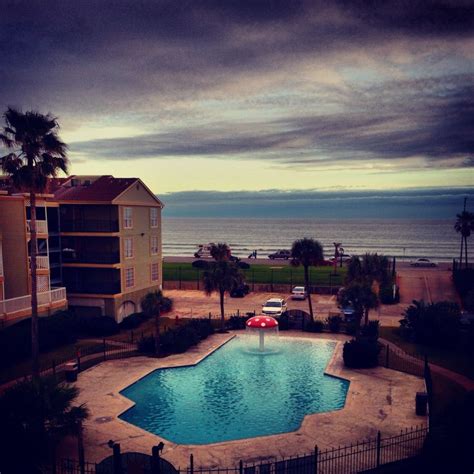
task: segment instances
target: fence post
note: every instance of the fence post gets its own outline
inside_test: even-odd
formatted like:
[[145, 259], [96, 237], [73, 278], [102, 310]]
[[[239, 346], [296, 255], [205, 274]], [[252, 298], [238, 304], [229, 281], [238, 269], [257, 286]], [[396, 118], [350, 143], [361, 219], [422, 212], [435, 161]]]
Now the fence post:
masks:
[[181, 289], [182, 287], [182, 282], [181, 271], [181, 267], [178, 267], [178, 288]]
[[386, 348], [386, 368], [389, 368], [389, 346], [387, 343]]
[[200, 272], [198, 268], [197, 273], [197, 290], [200, 290], [200, 284], [199, 286], [200, 280]]
[[319, 452], [318, 447], [319, 446], [315, 445], [314, 452], [314, 464], [315, 468], [314, 473], [317, 474], [318, 472], [318, 456]]
[[255, 282], [254, 271], [252, 268], [252, 291], [254, 291], [255, 287]]
[[239, 462], [239, 474], [243, 474], [243, 462], [241, 459]]
[[82, 371], [81, 370], [81, 355], [80, 348], [76, 346], [76, 359], [78, 372]]
[[103, 359], [105, 362], [106, 358], [106, 345], [105, 338], [103, 338]]
[[190, 454], [190, 459], [189, 474], [193, 474], [194, 472], [194, 461], [193, 454]]
[[113, 473], [116, 474], [122, 474], [122, 468], [121, 451], [120, 444], [116, 442], [113, 446]]
[[271, 292], [273, 292], [273, 267], [271, 270]]
[[152, 457], [151, 468], [152, 474], [160, 474], [160, 462], [159, 447], [157, 446], [153, 446], [152, 449]]
[[380, 465], [381, 446], [381, 433], [379, 430], [377, 433], [377, 450], [376, 455], [377, 453], [376, 464], [377, 469]]

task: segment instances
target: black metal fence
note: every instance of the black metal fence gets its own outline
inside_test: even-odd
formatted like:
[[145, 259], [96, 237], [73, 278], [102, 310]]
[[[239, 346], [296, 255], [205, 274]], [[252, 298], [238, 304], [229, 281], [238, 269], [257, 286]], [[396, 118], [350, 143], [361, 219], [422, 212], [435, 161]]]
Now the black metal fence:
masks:
[[424, 426], [417, 426], [402, 431], [396, 435], [383, 437], [379, 431], [376, 436], [359, 441], [353, 444], [321, 450], [316, 445], [313, 452], [301, 455], [277, 459], [268, 459], [250, 463], [241, 460], [237, 465], [229, 467], [198, 467], [191, 454], [188, 466], [183, 469], [175, 468], [167, 461], [159, 457], [158, 447], [154, 447], [151, 456], [138, 453], [121, 453], [119, 444], [113, 445], [113, 455], [98, 464], [68, 460], [61, 460], [55, 468], [57, 474], [123, 474], [127, 472], [158, 474], [346, 474], [357, 473], [377, 468], [383, 465], [393, 463], [416, 456], [420, 453], [428, 433], [428, 428]]

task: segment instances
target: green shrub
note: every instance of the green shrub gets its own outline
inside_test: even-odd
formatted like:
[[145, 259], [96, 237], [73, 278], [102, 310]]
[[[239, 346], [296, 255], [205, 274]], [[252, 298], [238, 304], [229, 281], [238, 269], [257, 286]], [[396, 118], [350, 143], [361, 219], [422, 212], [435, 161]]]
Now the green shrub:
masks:
[[356, 321], [351, 321], [345, 324], [345, 332], [349, 335], [355, 335], [357, 332], [359, 328], [359, 323]]
[[376, 367], [378, 364], [378, 355], [380, 351], [380, 348], [377, 342], [360, 339], [353, 339], [345, 343], [343, 349], [343, 358], [345, 366], [351, 368], [367, 368]]
[[155, 353], [155, 338], [152, 336], [144, 336], [139, 340], [137, 345], [138, 349], [139, 352], [144, 353]]
[[400, 295], [398, 286], [396, 289], [395, 298], [393, 296], [393, 289], [391, 285], [387, 285], [380, 288], [379, 295], [380, 302], [387, 305], [399, 303], [400, 299]]
[[278, 326], [279, 330], [288, 330], [289, 328], [289, 316], [286, 311], [280, 316], [275, 318], [278, 322]]
[[103, 337], [113, 335], [118, 333], [120, 329], [118, 324], [113, 317], [106, 316], [99, 316], [95, 317], [85, 317], [81, 318], [80, 323], [80, 330], [83, 335], [98, 337]]
[[173, 304], [173, 300], [170, 298], [163, 296], [161, 306], [161, 313], [166, 313], [172, 310]]
[[361, 336], [368, 338], [370, 340], [375, 341], [378, 339], [379, 333], [379, 321], [377, 320], [370, 320], [367, 326], [365, 326], [365, 325], [361, 327]]
[[232, 315], [228, 321], [228, 328], [232, 330], [238, 330], [245, 329], [246, 327], [246, 323], [249, 318], [248, 316], [242, 316]]
[[339, 333], [342, 325], [343, 319], [341, 316], [337, 315], [332, 315], [334, 316], [329, 316], [327, 319], [328, 326], [330, 331], [334, 333]]
[[132, 314], [131, 314], [122, 321], [119, 325], [120, 329], [127, 330], [134, 329], [138, 327], [145, 319], [143, 316], [143, 313], [134, 313]]
[[197, 269], [201, 269], [203, 270], [208, 268], [209, 266], [209, 262], [206, 261], [201, 259], [202, 260], [196, 260], [192, 262], [192, 267]]
[[316, 320], [312, 321], [309, 321], [305, 326], [304, 330], [308, 332], [319, 333], [323, 332], [324, 330], [324, 322], [320, 320]]
[[474, 289], [468, 292], [463, 301], [464, 305], [464, 308], [468, 311], [474, 311]]
[[250, 264], [247, 263], [242, 261], [239, 261], [237, 264], [240, 269], [246, 270], [250, 269]]

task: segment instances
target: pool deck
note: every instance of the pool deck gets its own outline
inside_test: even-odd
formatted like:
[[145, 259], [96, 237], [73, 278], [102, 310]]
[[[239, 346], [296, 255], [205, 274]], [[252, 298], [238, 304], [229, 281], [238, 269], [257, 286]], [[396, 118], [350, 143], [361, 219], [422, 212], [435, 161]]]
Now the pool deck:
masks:
[[[165, 445], [162, 456], [177, 467], [186, 467], [189, 462], [189, 456], [193, 453], [195, 467], [228, 467], [236, 465], [240, 459], [251, 462], [257, 462], [261, 459], [287, 456], [312, 452], [316, 443], [321, 449], [350, 443], [376, 434], [379, 429], [384, 436], [398, 433], [403, 429], [416, 425], [426, 424], [426, 419], [415, 415], [415, 392], [425, 390], [423, 379], [403, 373], [381, 367], [355, 370], [345, 368], [342, 359], [342, 345], [348, 336], [314, 334], [289, 331], [280, 337], [294, 337], [314, 340], [321, 339], [338, 341], [336, 348], [325, 373], [349, 380], [350, 384], [344, 408], [336, 411], [307, 415], [299, 429], [289, 433], [204, 445], [178, 445], [122, 420], [117, 417], [135, 404], [118, 392], [159, 368], [195, 365], [235, 336], [239, 332], [213, 335], [185, 353], [162, 358], [137, 357], [107, 361], [91, 368], [80, 374], [76, 385], [80, 390], [78, 403], [85, 403], [91, 414], [84, 426], [84, 442], [87, 461], [98, 462], [112, 454], [107, 442], [111, 439], [121, 445], [122, 452], [133, 451], [150, 454], [152, 447], [162, 441]], [[60, 450], [62, 456], [76, 458], [74, 440], [70, 439]]]

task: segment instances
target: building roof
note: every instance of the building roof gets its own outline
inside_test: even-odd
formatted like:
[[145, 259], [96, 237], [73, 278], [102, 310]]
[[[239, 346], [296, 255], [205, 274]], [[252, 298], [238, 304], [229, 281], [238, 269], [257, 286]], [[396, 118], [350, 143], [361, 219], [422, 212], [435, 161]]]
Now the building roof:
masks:
[[136, 182], [139, 178], [115, 178], [109, 175], [105, 175], [98, 177], [93, 177], [97, 179], [81, 179], [81, 177], [71, 176], [65, 182], [51, 183], [52, 187], [51, 191], [54, 195], [54, 198], [59, 201], [98, 201], [111, 202]]

